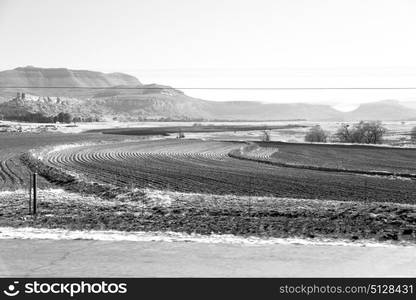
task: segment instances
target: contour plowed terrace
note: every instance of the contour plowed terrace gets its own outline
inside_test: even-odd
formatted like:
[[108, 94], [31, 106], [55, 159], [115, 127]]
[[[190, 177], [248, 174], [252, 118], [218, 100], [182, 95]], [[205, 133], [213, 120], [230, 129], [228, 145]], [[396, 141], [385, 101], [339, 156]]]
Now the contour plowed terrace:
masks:
[[159, 140], [75, 147], [49, 153], [45, 158], [46, 162], [65, 171], [74, 172], [89, 180], [121, 186], [147, 187], [180, 191], [219, 194], [254, 195], [269, 195], [285, 197], [328, 199], [342, 200], [403, 202], [414, 203], [416, 198], [416, 186], [414, 180], [404, 180], [382, 177], [287, 168], [251, 161], [239, 160], [228, 156], [229, 152], [245, 145], [237, 142], [228, 142], [166, 139]]
[[[72, 143], [79, 143], [88, 142], [92, 143], [102, 141], [110, 141], [125, 140], [124, 136], [118, 136], [95, 134], [78, 134], [74, 135], [70, 134], [52, 133], [41, 133], [37, 134], [23, 133], [16, 134], [10, 133], [0, 133], [0, 191], [9, 190], [15, 190], [29, 187], [29, 180], [31, 172], [21, 160], [21, 155], [33, 149], [41, 147]], [[53, 185], [39, 176], [38, 185], [41, 188], [51, 187]]]

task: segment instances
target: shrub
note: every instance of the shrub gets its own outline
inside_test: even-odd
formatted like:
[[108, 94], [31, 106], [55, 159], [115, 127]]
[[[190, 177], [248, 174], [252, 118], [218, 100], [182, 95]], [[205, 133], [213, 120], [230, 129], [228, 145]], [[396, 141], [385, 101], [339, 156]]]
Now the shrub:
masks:
[[269, 142], [271, 140], [270, 133], [269, 131], [265, 130], [263, 131], [262, 140], [264, 142]]
[[311, 128], [310, 129], [307, 133], [305, 137], [305, 141], [308, 142], [320, 142], [324, 143], [327, 142], [328, 134], [322, 129], [320, 125], [316, 125]]

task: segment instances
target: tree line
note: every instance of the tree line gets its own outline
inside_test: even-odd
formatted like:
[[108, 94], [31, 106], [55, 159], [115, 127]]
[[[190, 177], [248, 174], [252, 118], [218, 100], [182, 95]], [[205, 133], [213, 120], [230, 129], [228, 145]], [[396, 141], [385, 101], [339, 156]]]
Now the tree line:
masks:
[[[381, 121], [359, 121], [361, 122], [352, 125], [346, 124], [342, 124], [337, 130], [335, 134], [331, 137], [328, 132], [322, 129], [320, 125], [317, 125], [311, 128], [307, 133], [305, 137], [305, 142], [317, 142], [326, 143], [330, 139], [342, 143], [350, 143], [373, 144], [379, 144], [383, 141], [383, 137], [387, 130], [383, 125]], [[411, 129], [410, 134], [410, 138], [412, 143], [416, 143], [416, 126]]]
[[[388, 131], [383, 125], [381, 121], [359, 121], [361, 122], [352, 125], [348, 124], [343, 124], [337, 129], [336, 133], [332, 136], [332, 140], [342, 143], [349, 143], [372, 144], [379, 144], [382, 142], [384, 134]], [[310, 129], [307, 133], [305, 137], [305, 141], [310, 142], [320, 142], [324, 143], [328, 141], [330, 137], [328, 132], [322, 129], [320, 125], [316, 125]]]
[[35, 123], [66, 123], [68, 124], [74, 122], [74, 123], [79, 122], [96, 122], [101, 120], [97, 117], [92, 117], [94, 116], [87, 117], [73, 116], [69, 113], [65, 112], [61, 112], [54, 116], [47, 116], [41, 113], [37, 112], [35, 113], [27, 113], [24, 115], [7, 116], [3, 116], [4, 119], [12, 121], [28, 122]]

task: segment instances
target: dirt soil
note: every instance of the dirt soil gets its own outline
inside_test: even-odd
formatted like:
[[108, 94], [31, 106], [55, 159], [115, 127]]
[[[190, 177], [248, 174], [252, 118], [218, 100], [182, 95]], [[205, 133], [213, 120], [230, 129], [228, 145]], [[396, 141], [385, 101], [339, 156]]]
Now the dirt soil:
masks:
[[83, 198], [76, 194], [44, 190], [40, 192], [40, 197], [37, 217], [29, 216], [27, 195], [25, 191], [0, 194], [0, 226], [20, 227], [24, 226], [52, 228], [139, 231], [170, 231], [205, 234], [233, 234], [242, 236], [279, 237], [336, 238], [355, 240], [365, 239], [416, 242], [416, 206], [390, 203], [368, 203], [260, 197], [249, 197], [188, 194], [147, 190], [133, 192], [127, 195], [107, 200], [93, 196]]

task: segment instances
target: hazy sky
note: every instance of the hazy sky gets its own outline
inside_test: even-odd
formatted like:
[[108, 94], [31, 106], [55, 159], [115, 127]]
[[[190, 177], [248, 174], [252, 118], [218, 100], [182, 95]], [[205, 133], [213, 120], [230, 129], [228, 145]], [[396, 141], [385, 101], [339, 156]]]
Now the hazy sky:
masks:
[[[416, 86], [416, 0], [182, 0], [0, 0], [0, 70], [28, 65], [124, 72], [135, 75], [144, 83], [155, 82], [180, 87], [349, 87], [391, 87]], [[296, 101], [329, 103], [337, 107], [347, 109], [359, 102], [385, 99], [416, 100], [416, 91], [287, 91], [283, 92], [251, 91], [192, 90], [186, 94], [213, 100], [254, 100], [284, 102]]]

